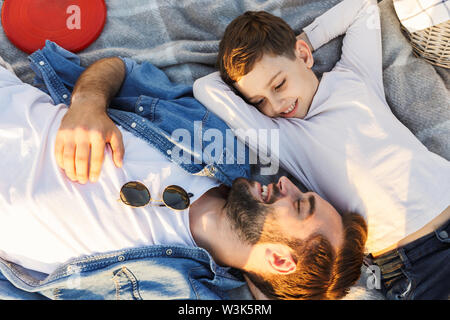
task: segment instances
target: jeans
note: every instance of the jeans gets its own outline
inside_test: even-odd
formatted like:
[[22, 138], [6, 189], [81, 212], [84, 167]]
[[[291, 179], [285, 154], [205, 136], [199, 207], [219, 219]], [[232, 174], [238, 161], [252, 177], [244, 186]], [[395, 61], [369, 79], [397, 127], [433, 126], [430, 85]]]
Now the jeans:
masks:
[[381, 275], [381, 290], [387, 299], [396, 300], [446, 300], [450, 298], [450, 220], [433, 232], [401, 247], [390, 251], [376, 258], [368, 256], [368, 263], [379, 267]]

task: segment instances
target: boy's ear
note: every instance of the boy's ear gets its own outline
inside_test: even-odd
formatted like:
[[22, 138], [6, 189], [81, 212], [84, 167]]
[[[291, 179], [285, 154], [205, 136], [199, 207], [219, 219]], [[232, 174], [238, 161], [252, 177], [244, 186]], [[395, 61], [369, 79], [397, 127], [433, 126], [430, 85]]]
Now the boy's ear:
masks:
[[266, 248], [265, 253], [265, 260], [269, 265], [273, 273], [282, 274], [286, 275], [292, 273], [296, 271], [296, 263], [294, 258], [292, 257], [290, 249], [288, 246], [281, 244], [271, 244]]
[[314, 59], [312, 53], [312, 52], [309, 46], [303, 39], [297, 38], [297, 40], [295, 46], [295, 53], [297, 57], [297, 58], [302, 59], [307, 67], [311, 69], [314, 64]]

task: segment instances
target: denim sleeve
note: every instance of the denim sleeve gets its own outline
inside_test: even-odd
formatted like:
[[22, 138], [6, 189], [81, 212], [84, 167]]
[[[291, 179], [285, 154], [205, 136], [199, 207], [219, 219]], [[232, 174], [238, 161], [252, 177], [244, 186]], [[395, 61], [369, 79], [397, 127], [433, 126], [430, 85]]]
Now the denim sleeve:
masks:
[[164, 100], [173, 100], [188, 96], [192, 98], [192, 87], [184, 84], [178, 84], [171, 82], [165, 73], [149, 62], [138, 63], [130, 58], [119, 57], [125, 63], [126, 71], [126, 75], [118, 96], [129, 97], [131, 96], [136, 97], [143, 95], [154, 98], [158, 98]]
[[[75, 54], [59, 46], [55, 42], [47, 41], [44, 48], [35, 52], [29, 57], [32, 68], [36, 75], [34, 85], [38, 87], [45, 92], [50, 94], [56, 103], [70, 103], [70, 95], [78, 79], [86, 68], [81, 65], [80, 58]], [[162, 70], [148, 62], [138, 63], [129, 58], [118, 57], [125, 63], [126, 72], [124, 80], [120, 90], [115, 98], [125, 98], [128, 103], [133, 104], [141, 96], [145, 96], [167, 100], [173, 100], [188, 96], [192, 98], [192, 87], [185, 85], [172, 83]], [[64, 95], [68, 96], [63, 99], [60, 97]]]
[[37, 292], [30, 292], [22, 290], [16, 287], [0, 272], [0, 300], [47, 300], [49, 299]]

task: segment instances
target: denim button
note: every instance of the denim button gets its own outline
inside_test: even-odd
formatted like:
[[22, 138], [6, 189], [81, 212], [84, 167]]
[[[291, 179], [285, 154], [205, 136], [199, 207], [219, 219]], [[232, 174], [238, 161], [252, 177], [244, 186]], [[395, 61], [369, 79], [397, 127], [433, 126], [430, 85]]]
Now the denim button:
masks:
[[40, 65], [42, 66], [46, 63], [44, 61], [40, 61], [39, 64]]
[[448, 233], [444, 230], [440, 232], [439, 235], [442, 239], [447, 239], [448, 237]]
[[165, 152], [169, 155], [171, 155], [171, 150], [169, 149]]
[[137, 125], [134, 121], [131, 125], [132, 128], [135, 128]]
[[166, 255], [170, 256], [171, 254], [172, 256], [173, 251], [172, 253], [172, 249], [167, 249], [166, 251]]
[[62, 99], [67, 99], [68, 97], [67, 93], [66, 95], [65, 93], [62, 97], [64, 98]]
[[121, 262], [125, 260], [125, 257], [121, 255], [119, 256], [118, 257], [118, 261]]
[[141, 113], [144, 109], [141, 105], [138, 109]]

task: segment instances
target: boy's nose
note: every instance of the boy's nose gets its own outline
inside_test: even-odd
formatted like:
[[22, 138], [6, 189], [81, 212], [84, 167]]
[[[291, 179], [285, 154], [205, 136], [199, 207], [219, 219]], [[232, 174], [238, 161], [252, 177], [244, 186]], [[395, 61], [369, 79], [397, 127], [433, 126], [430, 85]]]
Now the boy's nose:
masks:
[[274, 107], [274, 111], [278, 114], [279, 114], [287, 109], [288, 109], [288, 107], [284, 99], [280, 99], [282, 100], [275, 100], [275, 103], [272, 105], [276, 106]]

